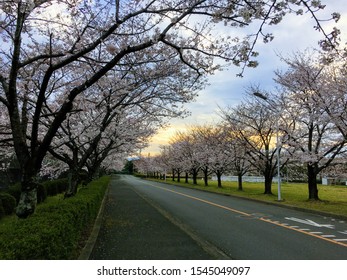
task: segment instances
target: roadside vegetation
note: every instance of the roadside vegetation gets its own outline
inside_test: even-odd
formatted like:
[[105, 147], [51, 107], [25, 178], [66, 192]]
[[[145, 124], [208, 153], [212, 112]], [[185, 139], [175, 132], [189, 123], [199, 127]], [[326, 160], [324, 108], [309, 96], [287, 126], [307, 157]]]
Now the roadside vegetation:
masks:
[[264, 195], [263, 190], [263, 183], [256, 183], [244, 182], [243, 191], [238, 190], [238, 183], [223, 181], [223, 187], [220, 188], [217, 181], [209, 181], [208, 186], [205, 186], [203, 180], [197, 180], [196, 186], [192, 181], [188, 183], [173, 181], [170, 177], [166, 181], [158, 179], [148, 179], [151, 180], [186, 187], [212, 192], [236, 196], [278, 204], [298, 207], [304, 209], [315, 210], [341, 216], [347, 219], [347, 186], [337, 185], [333, 186], [319, 185], [321, 200], [307, 200], [307, 183], [289, 183], [283, 182], [281, 186], [281, 193], [284, 200], [280, 202], [277, 201], [277, 185], [273, 184], [273, 195]]
[[65, 259], [77, 259], [86, 240], [94, 220], [98, 213], [101, 203], [110, 180], [110, 176], [104, 176], [88, 184], [87, 186], [79, 188], [77, 195], [68, 199], [64, 199], [64, 194], [58, 194], [48, 198], [37, 206], [37, 211], [28, 219], [20, 219], [14, 214], [3, 217], [0, 221], [0, 259], [44, 260]]

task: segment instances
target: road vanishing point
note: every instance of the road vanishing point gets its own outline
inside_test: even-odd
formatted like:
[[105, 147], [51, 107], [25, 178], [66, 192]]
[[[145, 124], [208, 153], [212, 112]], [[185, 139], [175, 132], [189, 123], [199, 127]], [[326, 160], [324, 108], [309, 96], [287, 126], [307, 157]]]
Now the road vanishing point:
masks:
[[167, 184], [144, 180], [128, 175], [113, 176], [108, 192], [101, 221], [99, 233], [89, 258], [94, 259], [228, 259], [251, 260], [312, 260], [321, 259], [328, 260], [347, 260], [347, 220], [322, 215], [234, 197], [175, 186]]

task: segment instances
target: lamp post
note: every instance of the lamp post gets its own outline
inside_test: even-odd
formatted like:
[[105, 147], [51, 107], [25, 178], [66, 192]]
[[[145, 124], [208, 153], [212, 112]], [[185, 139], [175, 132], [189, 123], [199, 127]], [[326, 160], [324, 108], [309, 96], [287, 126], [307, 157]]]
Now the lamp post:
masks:
[[[276, 112], [276, 147], [277, 165], [277, 169], [278, 189], [278, 201], [282, 201], [281, 192], [281, 184], [280, 165], [280, 151], [279, 132], [279, 120], [280, 112], [277, 108], [276, 110], [272, 110]], [[257, 97], [266, 101], [269, 105], [273, 106], [274, 105], [273, 103], [269, 101], [268, 97], [259, 92], [254, 92], [253, 94]]]

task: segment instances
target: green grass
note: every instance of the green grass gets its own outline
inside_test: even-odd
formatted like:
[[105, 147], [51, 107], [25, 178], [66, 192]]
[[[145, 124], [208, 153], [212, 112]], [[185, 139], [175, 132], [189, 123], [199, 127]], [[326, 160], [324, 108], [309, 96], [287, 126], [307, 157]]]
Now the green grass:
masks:
[[[272, 184], [272, 189], [273, 195], [264, 195], [264, 183], [255, 183], [243, 182], [243, 191], [238, 191], [237, 182], [222, 182], [223, 187], [218, 189], [216, 181], [209, 181], [209, 186], [205, 187], [202, 180], [198, 180], [198, 185], [193, 185], [191, 181], [187, 184], [182, 180], [179, 184], [176, 180], [174, 183], [171, 179], [167, 179], [166, 183], [213, 192], [249, 198], [278, 204], [282, 204], [307, 209], [320, 211], [337, 215], [347, 218], [347, 186], [326, 186], [320, 185], [318, 186], [320, 201], [308, 201], [308, 189], [307, 184], [301, 183], [282, 183], [281, 188], [281, 196], [284, 201], [278, 202], [277, 199], [277, 183]], [[154, 180], [156, 181], [163, 182], [163, 180]]]

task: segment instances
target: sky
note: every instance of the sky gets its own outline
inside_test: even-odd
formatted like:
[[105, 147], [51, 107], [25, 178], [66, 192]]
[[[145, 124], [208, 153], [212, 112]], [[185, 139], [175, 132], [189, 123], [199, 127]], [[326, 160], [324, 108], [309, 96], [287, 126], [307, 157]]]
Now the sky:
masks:
[[[242, 78], [235, 76], [240, 72], [240, 68], [235, 67], [231, 67], [227, 70], [215, 73], [214, 75], [209, 77], [209, 85], [199, 92], [199, 95], [194, 102], [189, 103], [184, 107], [191, 112], [190, 116], [184, 119], [177, 119], [171, 120], [169, 125], [165, 128], [160, 130], [151, 140], [148, 148], [142, 150], [142, 155], [154, 155], [160, 153], [160, 146], [167, 144], [170, 139], [174, 135], [177, 130], [183, 131], [187, 129], [189, 125], [210, 124], [216, 123], [220, 119], [217, 113], [219, 107], [234, 106], [240, 103], [244, 97], [246, 89], [251, 85], [259, 85], [261, 89], [271, 92], [275, 90], [274, 76], [274, 71], [281, 69], [286, 69], [285, 63], [281, 61], [279, 54], [285, 57], [289, 57], [296, 52], [302, 52], [309, 48], [313, 48], [318, 49], [318, 41], [322, 39], [322, 34], [314, 29], [314, 21], [308, 13], [301, 16], [291, 15], [287, 15], [280, 24], [274, 27], [268, 28], [265, 32], [271, 32], [276, 37], [271, 43], [265, 44], [261, 42], [257, 45], [255, 50], [260, 53], [257, 59], [259, 63], [258, 68], [246, 68]], [[341, 45], [347, 41], [347, 0], [322, 0], [322, 4], [326, 4], [326, 8], [318, 14], [318, 18], [329, 18], [332, 12], [337, 12], [341, 14], [341, 19], [337, 24], [333, 21], [324, 23], [323, 25], [329, 33], [333, 26], [337, 26], [341, 30], [342, 40]]]

